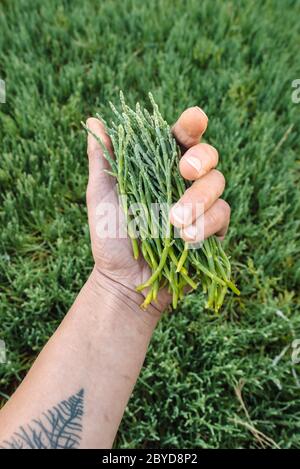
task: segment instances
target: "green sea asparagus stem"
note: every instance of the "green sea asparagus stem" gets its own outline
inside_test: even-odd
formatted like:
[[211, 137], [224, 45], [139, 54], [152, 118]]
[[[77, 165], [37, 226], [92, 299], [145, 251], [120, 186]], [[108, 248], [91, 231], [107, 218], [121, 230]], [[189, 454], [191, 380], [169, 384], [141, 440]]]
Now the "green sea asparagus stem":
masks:
[[184, 248], [184, 249], [177, 265], [176, 271], [179, 272], [180, 272], [188, 256], [188, 243], [185, 243]]

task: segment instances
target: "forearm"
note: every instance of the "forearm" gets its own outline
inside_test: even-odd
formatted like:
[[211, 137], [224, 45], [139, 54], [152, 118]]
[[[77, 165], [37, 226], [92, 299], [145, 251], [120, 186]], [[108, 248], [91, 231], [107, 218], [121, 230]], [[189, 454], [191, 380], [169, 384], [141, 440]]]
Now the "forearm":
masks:
[[[111, 447], [125, 408], [142, 366], [151, 336], [160, 315], [156, 309], [151, 307], [149, 311], [144, 312], [139, 307], [141, 300], [140, 296], [94, 271], [81, 291], [71, 309], [60, 326], [44, 348], [21, 385], [0, 413], [0, 447], [19, 444], [29, 445], [35, 429], [38, 433], [34, 446], [45, 443], [45, 447], [64, 447], [68, 445], [83, 448], [107, 448]], [[62, 409], [66, 422], [64, 432], [56, 433], [62, 422], [57, 416]]]

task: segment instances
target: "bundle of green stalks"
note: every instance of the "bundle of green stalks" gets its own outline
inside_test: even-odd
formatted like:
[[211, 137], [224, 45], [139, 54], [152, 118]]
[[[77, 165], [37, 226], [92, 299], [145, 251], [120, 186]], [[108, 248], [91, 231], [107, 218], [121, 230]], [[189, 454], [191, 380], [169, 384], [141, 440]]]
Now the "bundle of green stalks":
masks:
[[[179, 237], [169, 220], [169, 210], [182, 196], [190, 183], [182, 178], [179, 171], [180, 150], [168, 124], [163, 118], [151, 94], [149, 96], [152, 107], [151, 113], [137, 103], [134, 111], [127, 105], [121, 92], [119, 109], [110, 103], [115, 117], [110, 126], [106, 124], [107, 132], [111, 139], [115, 156], [114, 160], [100, 139], [94, 135], [102, 146], [105, 156], [111, 167], [109, 173], [117, 178], [119, 194], [127, 223], [127, 231], [132, 243], [133, 255], [136, 260], [141, 253], [151, 269], [151, 275], [145, 283], [136, 287], [137, 291], [147, 290], [147, 294], [142, 305], [143, 309], [156, 299], [160, 289], [167, 287], [172, 296], [172, 305], [175, 309], [179, 301], [187, 290], [196, 290], [200, 284], [207, 295], [206, 307], [218, 312], [223, 303], [228, 288], [239, 295], [239, 291], [231, 280], [231, 264], [218, 239], [213, 236], [203, 242], [197, 249], [193, 249]], [[139, 216], [132, 212], [131, 207], [139, 207]], [[158, 217], [156, 206], [167, 208], [162, 210]]]

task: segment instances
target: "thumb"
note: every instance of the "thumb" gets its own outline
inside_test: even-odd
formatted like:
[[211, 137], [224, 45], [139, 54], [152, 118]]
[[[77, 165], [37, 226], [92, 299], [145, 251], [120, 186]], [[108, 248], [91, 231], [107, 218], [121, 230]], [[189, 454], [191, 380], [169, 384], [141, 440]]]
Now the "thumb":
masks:
[[97, 140], [95, 136], [99, 137], [112, 155], [113, 157], [113, 153], [111, 141], [105, 130], [105, 126], [99, 119], [93, 118], [89, 118], [86, 123], [86, 128], [92, 132], [88, 132], [87, 150], [89, 165], [89, 176], [87, 194], [88, 204], [96, 205], [107, 198], [114, 191], [115, 185], [115, 181], [113, 177], [106, 173], [105, 169], [110, 169], [110, 165], [104, 156], [103, 151], [100, 144]]

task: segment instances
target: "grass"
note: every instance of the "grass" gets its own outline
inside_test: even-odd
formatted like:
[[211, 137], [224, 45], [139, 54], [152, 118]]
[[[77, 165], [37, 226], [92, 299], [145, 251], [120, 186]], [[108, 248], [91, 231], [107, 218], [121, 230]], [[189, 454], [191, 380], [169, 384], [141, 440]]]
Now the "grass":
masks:
[[[255, 448], [260, 447], [300, 448], [300, 364], [293, 364], [291, 358], [293, 337], [300, 338], [299, 291], [300, 266], [299, 247], [300, 192], [299, 187], [299, 106], [291, 101], [291, 82], [299, 76], [300, 59], [298, 47], [300, 4], [293, 0], [239, 1], [156, 0], [148, 3], [128, 0], [74, 1], [1, 0], [0, 5], [0, 78], [6, 80], [7, 104], [0, 104], [0, 339], [6, 340], [8, 362], [0, 367], [0, 393], [4, 402], [21, 380], [36, 355], [68, 310], [92, 266], [85, 203], [87, 172], [85, 137], [79, 122], [97, 111], [108, 115], [107, 100], [115, 101], [119, 88], [124, 90], [130, 104], [146, 102], [148, 90], [152, 91], [164, 116], [172, 123], [185, 107], [197, 104], [202, 106], [211, 119], [206, 139], [220, 150], [222, 170], [227, 178], [226, 198], [232, 206], [232, 223], [225, 247], [230, 254], [241, 297], [228, 296], [220, 317], [203, 312], [204, 297], [200, 292], [189, 296], [174, 314], [163, 318], [156, 331], [142, 373], [124, 417], [116, 442], [117, 447]], [[278, 362], [273, 360], [286, 348], [286, 352]]]

